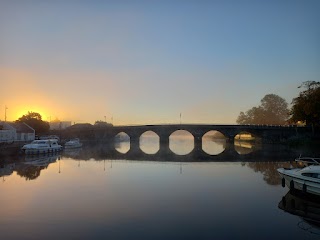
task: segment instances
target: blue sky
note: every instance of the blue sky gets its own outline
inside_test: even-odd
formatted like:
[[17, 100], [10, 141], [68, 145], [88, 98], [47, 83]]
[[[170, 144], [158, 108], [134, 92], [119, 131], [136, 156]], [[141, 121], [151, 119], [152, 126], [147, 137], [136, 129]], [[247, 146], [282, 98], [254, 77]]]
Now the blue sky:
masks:
[[[177, 123], [182, 112], [182, 121], [188, 123], [234, 123], [240, 111], [245, 111], [260, 104], [260, 100], [267, 94], [274, 93], [286, 99], [289, 104], [299, 92], [298, 86], [304, 81], [311, 80], [319, 81], [320, 69], [320, 1], [312, 1], [139, 1], [5, 1], [0, 2], [0, 30], [1, 34], [0, 47], [1, 54], [0, 63], [0, 108], [8, 107], [7, 118], [14, 120], [25, 111], [39, 111], [46, 120], [56, 118], [78, 122], [91, 122], [112, 118], [115, 124]], [[0, 119], [4, 118], [1, 110]]]

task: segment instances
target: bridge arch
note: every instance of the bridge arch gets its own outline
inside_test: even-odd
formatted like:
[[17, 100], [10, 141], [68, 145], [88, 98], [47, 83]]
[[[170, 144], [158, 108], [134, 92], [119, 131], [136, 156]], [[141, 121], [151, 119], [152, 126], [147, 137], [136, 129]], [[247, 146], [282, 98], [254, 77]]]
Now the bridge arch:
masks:
[[149, 154], [156, 154], [160, 149], [160, 138], [158, 134], [153, 131], [149, 130], [141, 134], [139, 138], [139, 142], [140, 148], [144, 153]]
[[191, 132], [184, 130], [179, 130], [181, 129], [174, 131], [170, 134], [169, 139], [169, 149], [174, 153], [178, 155], [186, 155], [192, 152], [194, 148], [194, 136]]
[[114, 138], [114, 146], [117, 151], [121, 153], [127, 153], [130, 149], [130, 137], [127, 133], [123, 132], [118, 132]]
[[220, 132], [216, 130], [211, 130], [207, 132], [202, 136], [202, 149], [206, 154], [211, 155], [218, 155], [225, 151], [226, 147], [226, 137]]

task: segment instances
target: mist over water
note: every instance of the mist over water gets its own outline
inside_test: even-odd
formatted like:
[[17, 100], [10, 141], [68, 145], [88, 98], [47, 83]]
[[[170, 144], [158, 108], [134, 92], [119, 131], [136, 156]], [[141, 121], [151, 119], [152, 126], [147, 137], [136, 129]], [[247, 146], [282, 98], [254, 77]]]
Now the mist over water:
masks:
[[[76, 239], [212, 239], [258, 239], [277, 239], [281, 238], [300, 239], [319, 239], [320, 227], [311, 223], [283, 208], [283, 199], [293, 199], [297, 202], [302, 200], [297, 196], [289, 196], [288, 189], [281, 187], [281, 180], [276, 168], [294, 166], [294, 161], [265, 161], [261, 159], [246, 161], [199, 161], [194, 158], [192, 162], [172, 161], [169, 158], [165, 161], [147, 160], [142, 157], [152, 155], [160, 148], [158, 139], [152, 132], [140, 138], [140, 148], [147, 154], [134, 161], [127, 159], [125, 152], [130, 149], [130, 142], [126, 140], [115, 144], [121, 155], [123, 160], [108, 158], [108, 151], [103, 151], [105, 145], [97, 147], [85, 146], [81, 149], [66, 150], [58, 155], [28, 156], [17, 159], [12, 163], [3, 165], [0, 171], [1, 175], [0, 188], [1, 193], [0, 226], [1, 236], [5, 239], [55, 239], [59, 238]], [[192, 138], [181, 133], [170, 139], [170, 150], [187, 155], [193, 145]], [[224, 141], [207, 137], [203, 139], [203, 149], [210, 154], [219, 154], [226, 146]], [[234, 146], [244, 157], [259, 151], [255, 146], [241, 142]], [[317, 216], [320, 206], [316, 204], [307, 209], [309, 215]], [[301, 224], [309, 228], [300, 228]]]

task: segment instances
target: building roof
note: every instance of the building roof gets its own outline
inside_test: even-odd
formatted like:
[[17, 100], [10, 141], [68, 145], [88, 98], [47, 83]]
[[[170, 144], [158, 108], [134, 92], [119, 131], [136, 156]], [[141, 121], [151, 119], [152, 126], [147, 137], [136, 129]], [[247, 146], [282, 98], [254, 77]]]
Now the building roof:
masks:
[[8, 124], [14, 128], [15, 128], [17, 133], [34, 133], [35, 131], [34, 129], [25, 123], [8, 122], [7, 122]]

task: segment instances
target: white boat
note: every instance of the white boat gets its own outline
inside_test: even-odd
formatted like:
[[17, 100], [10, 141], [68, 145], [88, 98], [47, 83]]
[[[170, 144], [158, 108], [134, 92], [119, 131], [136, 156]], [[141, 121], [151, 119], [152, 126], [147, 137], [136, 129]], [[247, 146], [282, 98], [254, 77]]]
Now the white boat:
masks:
[[320, 165], [312, 165], [302, 168], [281, 168], [277, 169], [282, 178], [282, 184], [283, 188], [286, 185], [291, 191], [297, 190], [301, 191], [305, 193], [308, 193], [320, 196]]
[[74, 148], [78, 148], [82, 147], [82, 144], [78, 138], [73, 138], [75, 139], [72, 139], [66, 142], [65, 145], [64, 145], [66, 149]]
[[61, 151], [62, 147], [62, 146], [58, 144], [58, 140], [56, 139], [47, 139], [45, 140], [35, 140], [29, 144], [25, 144], [21, 149], [23, 150], [25, 154], [29, 154], [33, 155], [38, 154], [43, 154], [48, 153], [57, 152]]

